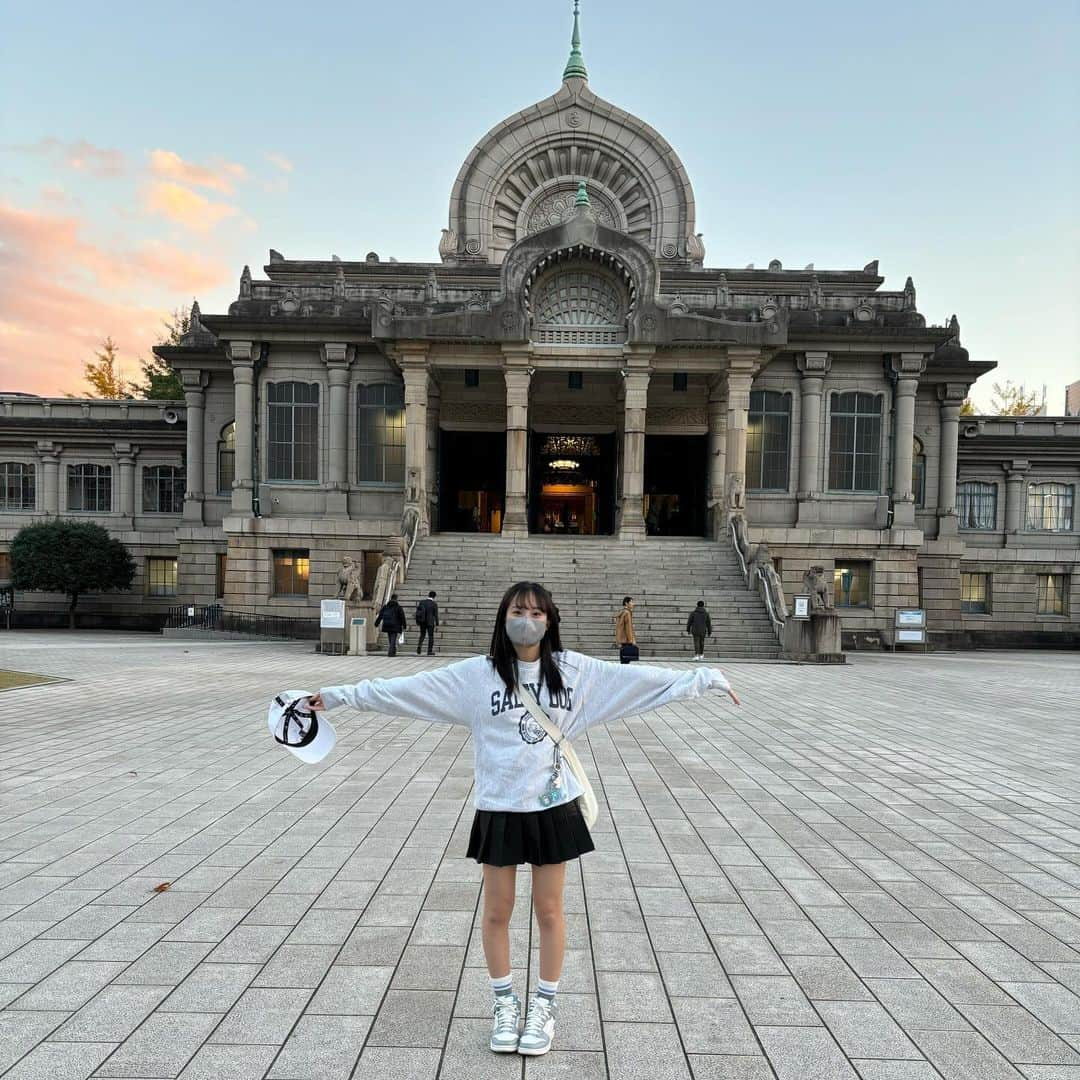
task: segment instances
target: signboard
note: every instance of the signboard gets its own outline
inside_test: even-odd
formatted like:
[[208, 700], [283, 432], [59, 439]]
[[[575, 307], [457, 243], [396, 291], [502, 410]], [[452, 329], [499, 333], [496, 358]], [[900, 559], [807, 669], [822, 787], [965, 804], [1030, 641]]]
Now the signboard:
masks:
[[11, 610], [14, 606], [14, 590], [12, 586], [4, 586], [0, 588], [0, 610]]
[[914, 643], [925, 644], [925, 630], [921, 628], [917, 629], [898, 629], [896, 633], [896, 641], [899, 643]]
[[322, 599], [320, 606], [320, 629], [345, 629], [345, 601], [337, 599]]
[[900, 609], [896, 611], [895, 622], [895, 627], [925, 627], [926, 622], [925, 617], [925, 611], [921, 609]]
[[194, 606], [189, 606], [187, 609], [187, 617], [192, 618], [194, 617], [196, 612]]
[[808, 595], [796, 595], [793, 599], [794, 603], [793, 614], [793, 618], [798, 619], [805, 620], [810, 618], [810, 603], [811, 597]]

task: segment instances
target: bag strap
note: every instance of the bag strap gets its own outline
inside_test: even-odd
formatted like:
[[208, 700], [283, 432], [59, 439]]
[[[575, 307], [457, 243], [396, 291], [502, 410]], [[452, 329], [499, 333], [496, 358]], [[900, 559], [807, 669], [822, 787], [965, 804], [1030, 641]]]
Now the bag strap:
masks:
[[564, 742], [565, 737], [559, 728], [553, 724], [530, 689], [523, 685], [519, 685], [518, 690], [525, 706], [532, 716], [552, 739], [557, 747]]

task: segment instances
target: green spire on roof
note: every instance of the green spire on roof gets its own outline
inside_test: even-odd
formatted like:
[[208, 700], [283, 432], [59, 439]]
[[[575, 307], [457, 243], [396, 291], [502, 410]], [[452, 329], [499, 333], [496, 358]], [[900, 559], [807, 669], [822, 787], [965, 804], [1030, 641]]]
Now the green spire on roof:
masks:
[[563, 81], [573, 78], [589, 79], [581, 51], [581, 40], [579, 26], [579, 0], [574, 0], [574, 21], [572, 37], [572, 46], [569, 58], [563, 73]]
[[587, 190], [586, 182], [582, 180], [579, 185], [575, 200], [575, 207], [589, 207], [591, 206]]

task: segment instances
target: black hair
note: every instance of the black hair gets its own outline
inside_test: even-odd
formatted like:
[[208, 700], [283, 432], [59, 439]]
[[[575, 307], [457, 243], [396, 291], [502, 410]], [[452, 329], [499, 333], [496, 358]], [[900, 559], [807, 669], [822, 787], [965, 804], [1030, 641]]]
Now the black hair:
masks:
[[523, 581], [512, 585], [503, 596], [497, 612], [489, 653], [489, 659], [509, 691], [513, 692], [518, 685], [517, 653], [506, 632], [505, 626], [508, 609], [517, 600], [529, 595], [535, 597], [536, 605], [547, 615], [547, 631], [540, 643], [540, 682], [553, 692], [559, 692], [565, 687], [555, 654], [563, 651], [559, 631], [559, 613], [553, 602], [551, 593], [540, 583]]
[[700, 607], [704, 607], [705, 605], [705, 601], [703, 600], [698, 600], [697, 602], [697, 606]]
[[398, 596], [396, 593], [392, 593], [390, 599], [392, 601], [396, 601], [398, 600]]
[[622, 603], [624, 607], [628, 603], [632, 601], [632, 596], [624, 596]]
[[437, 594], [434, 590], [428, 592], [430, 593], [428, 594], [429, 598], [435, 598]]

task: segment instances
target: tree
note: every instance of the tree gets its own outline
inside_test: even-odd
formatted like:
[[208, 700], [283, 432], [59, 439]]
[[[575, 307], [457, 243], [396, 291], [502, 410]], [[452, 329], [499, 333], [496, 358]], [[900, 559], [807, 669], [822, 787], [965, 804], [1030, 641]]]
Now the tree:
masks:
[[[142, 398], [154, 400], [183, 400], [184, 392], [180, 374], [151, 352], [151, 358], [139, 360], [143, 378], [143, 383], [135, 384], [134, 388]], [[162, 321], [164, 334], [159, 333], [157, 345], [180, 345], [184, 335], [189, 331], [191, 322], [191, 307], [175, 309], [168, 318]]]
[[1037, 415], [1041, 407], [1041, 400], [1037, 391], [1027, 392], [1024, 384], [1015, 385], [1010, 379], [1002, 383], [993, 383], [992, 413], [996, 415], [1011, 416], [1020, 416]]
[[10, 545], [12, 586], [19, 591], [63, 592], [69, 598], [69, 628], [74, 629], [76, 607], [81, 593], [130, 589], [135, 573], [135, 563], [126, 547], [98, 524], [60, 520], [55, 520], [26, 526], [16, 534]]
[[966, 397], [963, 402], [960, 408], [960, 416], [971, 416], [976, 415], [976, 409], [974, 403], [970, 397]]
[[132, 385], [123, 377], [117, 353], [117, 346], [111, 337], [106, 337], [99, 351], [95, 353], [96, 361], [86, 361], [84, 365], [84, 377], [91, 387], [90, 397], [110, 400], [133, 399]]

